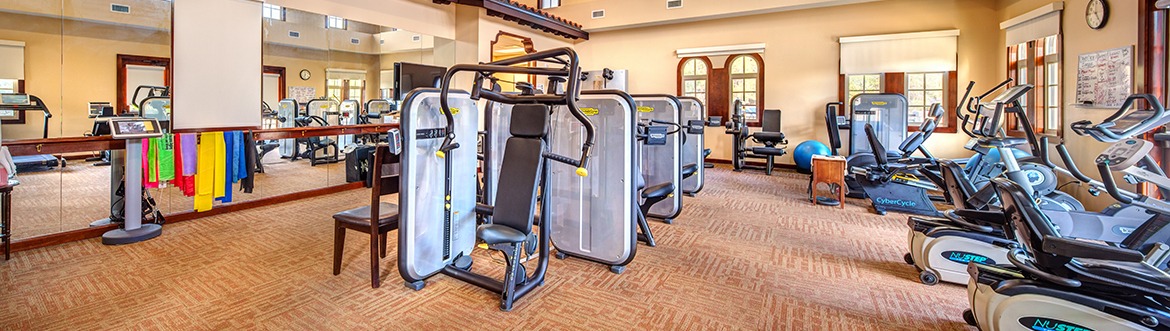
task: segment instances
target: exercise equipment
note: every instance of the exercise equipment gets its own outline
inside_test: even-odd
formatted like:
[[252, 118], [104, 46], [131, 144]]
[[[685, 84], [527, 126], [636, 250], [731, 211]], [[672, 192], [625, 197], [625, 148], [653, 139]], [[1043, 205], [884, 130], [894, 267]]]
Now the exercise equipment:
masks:
[[[775, 163], [774, 158], [785, 155], [787, 150], [783, 145], [789, 144], [781, 130], [781, 111], [765, 109], [761, 115], [761, 130], [754, 133], [750, 132], [744, 114], [742, 102], [737, 99], [733, 105], [733, 112], [726, 126], [726, 133], [733, 137], [733, 153], [732, 160], [733, 170], [739, 172], [746, 168], [764, 170], [766, 174], [771, 175]], [[763, 167], [746, 164], [746, 159], [765, 159], [767, 164]], [[755, 142], [764, 146], [749, 147], [746, 142], [750, 138]]]
[[895, 211], [928, 216], [940, 216], [927, 192], [939, 189], [931, 181], [920, 178], [922, 172], [927, 171], [922, 163], [902, 163], [890, 160], [890, 155], [885, 148], [877, 131], [872, 124], [866, 123], [863, 131], [869, 139], [868, 145], [872, 152], [875, 163], [864, 167], [850, 167], [853, 180], [863, 191], [870, 200], [876, 213], [884, 215], [889, 211]]
[[[362, 113], [362, 105], [358, 100], [349, 99], [340, 101], [338, 111], [338, 125], [353, 125], [360, 124], [360, 117], [364, 117]], [[337, 146], [341, 148], [346, 148], [355, 144], [355, 139], [354, 135], [340, 135], [336, 137], [337, 142]]]
[[[294, 153], [291, 159], [293, 161], [304, 158], [309, 159], [312, 167], [321, 164], [335, 163], [340, 161], [340, 151], [337, 136], [331, 137], [314, 136], [316, 137], [299, 138], [295, 139]], [[329, 118], [339, 119], [338, 102], [328, 99], [314, 99], [307, 103], [307, 116], [299, 116], [295, 118], [295, 127], [330, 126]], [[300, 148], [304, 145], [304, 151]]]
[[[302, 115], [299, 104], [295, 99], [282, 99], [279, 103], [276, 111], [276, 115], [280, 120], [278, 127], [287, 128], [296, 127], [296, 119]], [[297, 140], [293, 139], [280, 139], [279, 153], [282, 158], [293, 158], [297, 153]]]
[[[10, 93], [0, 94], [0, 110], [4, 110], [22, 113], [29, 111], [39, 111], [43, 113], [42, 139], [48, 139], [49, 122], [52, 117], [51, 113], [45, 104], [39, 97], [30, 94]], [[12, 161], [16, 166], [18, 171], [30, 171], [48, 169], [66, 166], [66, 161], [62, 158], [49, 154], [37, 154], [31, 155], [12, 156]]]
[[[1049, 223], [1044, 214], [1033, 201], [1027, 188], [1005, 178], [995, 178], [992, 182], [1002, 202], [1006, 219], [1002, 228], [1009, 238], [1018, 242], [1006, 256], [1010, 266], [995, 266], [973, 263], [969, 264], [967, 270], [971, 280], [968, 284], [968, 295], [971, 308], [963, 313], [965, 322], [988, 331], [1027, 329], [1046, 330], [1170, 330], [1170, 311], [1167, 307], [1167, 300], [1170, 296], [1170, 276], [1144, 260], [1148, 259], [1144, 252], [1131, 245], [1114, 246], [1067, 238]], [[1097, 164], [1107, 182], [1112, 180], [1111, 170], [1125, 167], [1128, 174], [1145, 173], [1150, 171], [1126, 165], [1132, 162], [1159, 167], [1147, 154], [1143, 157], [1123, 152], [1114, 154], [1118, 149], [1127, 150], [1134, 145], [1151, 144], [1138, 138], [1115, 144], [1098, 157]], [[1158, 203], [1144, 229], [1164, 228], [1170, 221], [1164, 204]], [[1165, 194], [1170, 187], [1163, 176], [1145, 177]], [[1109, 185], [1110, 193], [1119, 193], [1114, 185]], [[1132, 173], [1128, 169], [1140, 169]], [[1129, 197], [1118, 195], [1123, 200]]]
[[811, 166], [813, 155], [830, 155], [832, 154], [827, 146], [818, 141], [812, 140], [808, 140], [797, 145], [793, 152], [793, 157], [798, 170], [806, 173], [811, 171]]
[[[143, 162], [142, 139], [147, 138], [160, 137], [163, 133], [161, 126], [156, 119], [138, 118], [116, 118], [110, 120], [113, 138], [125, 140], [125, 186], [124, 197], [143, 197]], [[142, 224], [142, 213], [144, 206], [139, 198], [124, 199], [123, 221], [120, 228], [105, 232], [102, 236], [102, 244], [111, 245], [128, 244], [151, 239], [161, 234], [161, 224]]]
[[[976, 189], [956, 162], [940, 161], [946, 190], [955, 202], [956, 211], [944, 219], [930, 219], [912, 218], [907, 222], [910, 227], [910, 252], [905, 256], [906, 262], [915, 265], [920, 271], [920, 279], [928, 285], [940, 281], [963, 283], [967, 281], [967, 263], [996, 264], [1006, 261], [1010, 246], [1014, 244], [997, 225], [1003, 222], [1001, 211], [993, 207], [992, 199], [977, 197]], [[1065, 237], [1085, 239], [1133, 245], [1134, 233], [1139, 232], [1149, 216], [1148, 207], [1162, 202], [1146, 198], [1137, 202], [1133, 201], [1137, 194], [1124, 192], [1124, 197], [1116, 199], [1121, 203], [1100, 212], [1068, 211], [1041, 197], [1036, 203], [1048, 221]], [[1115, 141], [1115, 137], [1129, 136], [1136, 137], [1170, 122], [1170, 116], [1152, 96], [1137, 95], [1128, 97], [1122, 108], [1098, 125], [1085, 121], [1076, 123], [1074, 132], [1092, 137]], [[1101, 191], [1107, 191], [1109, 185], [1092, 179], [1080, 172], [1062, 143], [1056, 147], [1071, 175]], [[1169, 234], [1147, 234], [1140, 249], [1149, 250], [1148, 243], [1170, 241]], [[1135, 100], [1146, 99], [1151, 108], [1147, 110], [1134, 108]], [[1019, 139], [1015, 138], [984, 138], [983, 144], [1005, 146], [1009, 143], [996, 143], [995, 139]], [[1163, 172], [1155, 167], [1147, 178], [1157, 178]], [[987, 116], [1003, 116], [1003, 107], [995, 107], [998, 111]], [[1027, 188], [1032, 182], [1026, 181], [1018, 187]], [[1050, 163], [1045, 152], [1040, 159]], [[1027, 122], [1026, 117], [1017, 115], [1020, 121]], [[1030, 190], [1029, 196], [1035, 196], [1036, 190]], [[988, 117], [989, 122], [998, 121]]]
[[[682, 195], [676, 192], [682, 185], [682, 153], [685, 135], [681, 132], [683, 128], [680, 124], [682, 113], [682, 103], [677, 97], [666, 95], [633, 95], [637, 112], [637, 121], [649, 127], [647, 141], [642, 147], [642, 174], [646, 183], [671, 183], [674, 189], [663, 201], [655, 204], [648, 210], [646, 216], [660, 219], [669, 224], [682, 212]], [[670, 126], [676, 130], [670, 131]]]
[[[558, 48], [483, 64], [458, 64], [447, 70], [442, 80], [442, 89], [415, 89], [407, 94], [401, 114], [403, 149], [400, 199], [399, 270], [408, 287], [421, 291], [427, 278], [440, 273], [499, 294], [501, 310], [511, 310], [515, 301], [543, 284], [547, 267], [551, 229], [547, 215], [551, 215], [551, 203], [540, 204], [542, 218], [534, 219], [539, 193], [550, 194], [547, 160], [565, 163], [576, 168], [575, 175], [588, 176], [589, 156], [595, 141], [594, 127], [576, 103], [579, 92], [580, 70], [576, 53], [571, 48]], [[501, 150], [496, 196], [508, 199], [493, 199], [494, 205], [476, 204], [477, 160], [476, 144], [479, 112], [474, 98], [512, 105], [512, 115], [509, 121], [510, 136]], [[551, 106], [566, 106], [569, 112], [586, 130], [578, 159], [548, 152], [547, 138]], [[567, 78], [565, 94], [507, 94], [496, 92], [499, 86], [491, 76], [496, 73], [525, 74]], [[506, 261], [504, 278], [500, 281], [471, 271], [476, 240], [482, 240], [490, 249], [502, 251]], [[453, 91], [450, 87], [454, 74], [467, 71], [476, 72], [472, 92]], [[525, 270], [523, 254], [537, 260], [537, 266], [530, 277]], [[533, 68], [512, 66], [533, 61], [548, 63], [557, 67]], [[477, 216], [482, 216], [490, 222], [476, 228]], [[540, 232], [533, 232], [534, 220]]]
[[681, 159], [682, 168], [681, 173], [682, 179], [681, 190], [684, 195], [693, 196], [703, 189], [704, 181], [704, 160], [709, 151], [705, 146], [704, 132], [707, 125], [707, 112], [701, 101], [696, 97], [677, 97], [681, 104], [681, 123], [685, 126], [679, 134], [683, 136], [682, 154]]

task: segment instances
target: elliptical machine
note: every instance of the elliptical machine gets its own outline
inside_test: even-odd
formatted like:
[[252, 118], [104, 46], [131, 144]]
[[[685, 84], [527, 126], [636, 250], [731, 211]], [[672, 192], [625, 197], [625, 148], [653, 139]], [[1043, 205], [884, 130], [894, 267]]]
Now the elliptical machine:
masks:
[[1170, 204], [1143, 196], [1135, 198], [1121, 192], [1114, 183], [1111, 171], [1120, 171], [1130, 177], [1156, 185], [1163, 195], [1170, 194], [1170, 179], [1150, 170], [1161, 168], [1148, 154], [1154, 143], [1140, 139], [1127, 139], [1114, 144], [1099, 155], [1095, 161], [1109, 193], [1119, 201], [1144, 204], [1153, 214], [1138, 232], [1134, 233], [1119, 247], [1072, 239], [1062, 236], [1033, 201], [1027, 188], [1005, 178], [997, 178], [992, 181], [1002, 203], [1006, 218], [1002, 228], [1009, 238], [1018, 242], [1006, 256], [1011, 266], [997, 266], [969, 263], [967, 270], [970, 277], [968, 292], [971, 308], [963, 313], [964, 321], [985, 331], [1011, 330], [1023, 328], [1041, 330], [1170, 330], [1170, 275], [1156, 267], [1163, 263], [1150, 261], [1154, 256], [1142, 248], [1149, 235], [1161, 233], [1170, 222]]
[[[905, 257], [907, 263], [914, 265], [920, 270], [920, 280], [927, 285], [936, 284], [939, 280], [955, 283], [967, 282], [967, 264], [971, 262], [991, 265], [1007, 261], [1008, 248], [1014, 244], [998, 225], [1004, 222], [1002, 212], [991, 206], [992, 201], [972, 197], [974, 188], [956, 162], [940, 161], [946, 183], [945, 187], [955, 202], [956, 211], [945, 219], [909, 218], [909, 252]], [[1150, 203], [1134, 203], [1130, 200], [1140, 195], [1120, 190], [1129, 200], [1117, 199], [1123, 203], [1099, 213], [1079, 211], [1067, 211], [1060, 208], [1046, 208], [1045, 198], [1040, 198], [1038, 206], [1061, 236], [1126, 244], [1142, 227], [1149, 215], [1146, 208]], [[1084, 121], [1074, 124], [1074, 132], [1095, 137], [1136, 137], [1170, 122], [1170, 114], [1166, 113], [1156, 99], [1148, 95], [1136, 95], [1128, 98], [1122, 108], [1103, 122], [1095, 125]], [[1057, 149], [1072, 175], [1101, 190], [1107, 190], [1107, 185], [1087, 177], [1076, 168], [1063, 143]], [[1151, 243], [1170, 241], [1170, 234], [1149, 235], [1143, 241], [1141, 249], [1148, 250]], [[998, 138], [984, 138], [982, 144], [1007, 147], [1011, 142], [997, 142]], [[1144, 110], [1133, 108], [1134, 102], [1145, 98], [1152, 109]], [[1002, 111], [987, 116], [1004, 116]], [[1019, 115], [1019, 121], [1027, 122], [1027, 118]], [[1030, 183], [1026, 181], [1020, 187], [1027, 188]], [[1015, 171], [1017, 181], [1022, 171]], [[1047, 160], [1047, 155], [1043, 154], [1041, 159]], [[1036, 196], [1034, 189], [1029, 196]]]

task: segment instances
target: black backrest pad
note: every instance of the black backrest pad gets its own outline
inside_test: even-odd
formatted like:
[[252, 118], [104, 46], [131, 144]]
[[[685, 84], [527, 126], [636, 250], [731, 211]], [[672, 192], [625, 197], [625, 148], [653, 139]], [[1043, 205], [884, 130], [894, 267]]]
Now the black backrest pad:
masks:
[[505, 143], [498, 181], [493, 214], [493, 223], [510, 227], [526, 234], [531, 234], [536, 201], [538, 184], [544, 159], [542, 154], [545, 148], [544, 136], [547, 132], [548, 107], [543, 105], [517, 105], [513, 109], [510, 129], [513, 135]]
[[761, 130], [768, 132], [781, 132], [781, 118], [782, 118], [780, 110], [771, 109], [767, 109], [763, 111], [761, 119]]
[[829, 146], [834, 152], [836, 154], [835, 150], [841, 148], [840, 130], [836, 121], [836, 107], [826, 107], [825, 122], [827, 127], [829, 140]]
[[548, 125], [549, 109], [546, 105], [532, 104], [525, 104], [523, 105], [517, 105], [513, 107], [510, 125], [510, 132], [512, 136], [530, 138], [547, 136], [548, 130]]
[[941, 159], [939, 162], [940, 173], [944, 180], [945, 184], [944, 192], [950, 196], [950, 200], [954, 202], [955, 207], [959, 209], [976, 209], [967, 203], [976, 190], [967, 178], [961, 166], [952, 160]]
[[884, 165], [888, 164], [888, 158], [886, 149], [878, 137], [872, 125], [867, 123], [864, 129], [868, 140], [871, 146], [875, 159], [879, 165]]

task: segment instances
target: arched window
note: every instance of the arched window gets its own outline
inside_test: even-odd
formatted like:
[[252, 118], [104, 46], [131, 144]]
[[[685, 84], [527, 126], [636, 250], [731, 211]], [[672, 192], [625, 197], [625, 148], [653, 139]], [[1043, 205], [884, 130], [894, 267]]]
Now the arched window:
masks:
[[680, 62], [679, 81], [679, 96], [685, 96], [694, 97], [700, 100], [704, 105], [707, 103], [708, 83], [709, 70], [710, 68], [708, 60], [704, 57], [700, 58], [685, 58]]
[[739, 100], [743, 103], [745, 119], [748, 122], [758, 122], [758, 109], [761, 104], [763, 99], [762, 72], [762, 62], [758, 54], [746, 54], [733, 56], [728, 59], [728, 63], [730, 82], [730, 105], [734, 105], [735, 100]]

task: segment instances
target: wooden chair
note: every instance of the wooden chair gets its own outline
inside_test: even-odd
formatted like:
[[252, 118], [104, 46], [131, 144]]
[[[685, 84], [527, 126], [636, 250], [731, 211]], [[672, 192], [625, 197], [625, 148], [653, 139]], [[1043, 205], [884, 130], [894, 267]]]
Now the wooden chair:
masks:
[[399, 178], [401, 167], [399, 155], [392, 154], [388, 145], [379, 143], [370, 163], [370, 173], [371, 199], [369, 205], [347, 210], [333, 215], [335, 222], [335, 236], [333, 274], [338, 276], [341, 266], [341, 261], [347, 229], [370, 234], [371, 285], [375, 288], [380, 287], [380, 275], [379, 260], [386, 255], [387, 233], [398, 228], [399, 221], [397, 204], [381, 202], [381, 196], [399, 193]]

